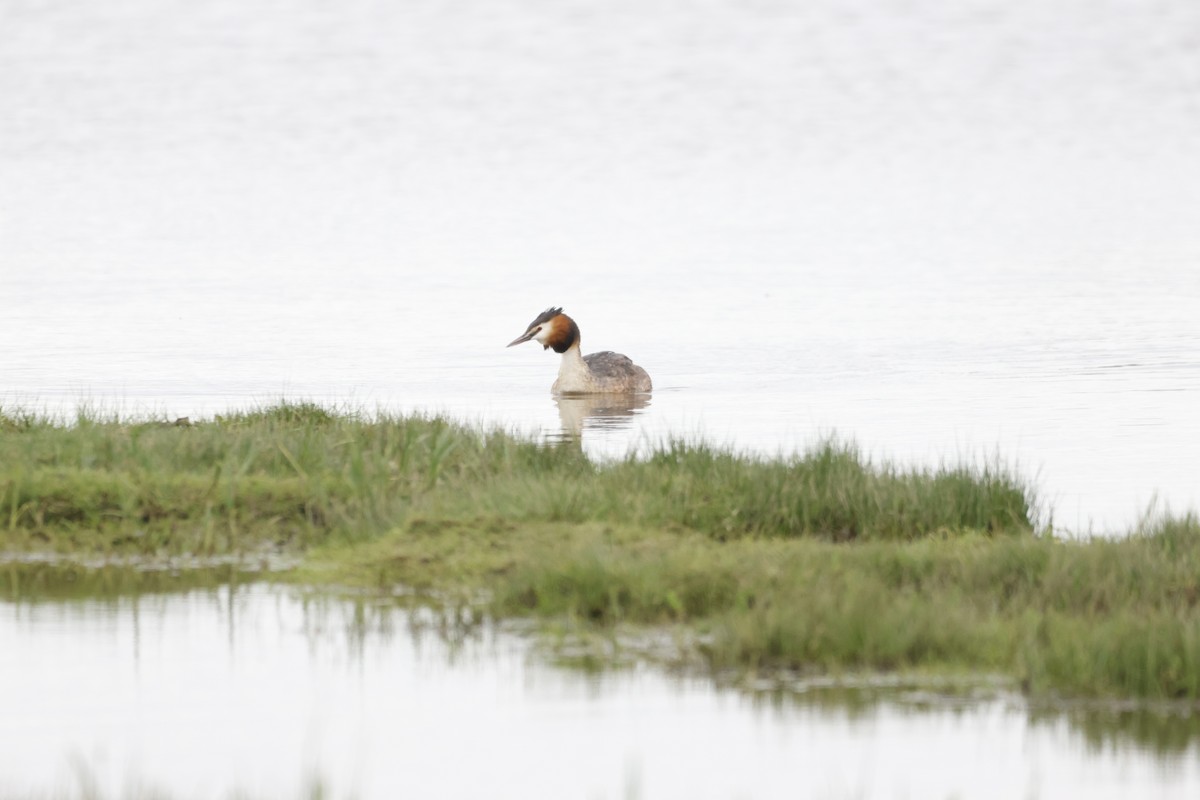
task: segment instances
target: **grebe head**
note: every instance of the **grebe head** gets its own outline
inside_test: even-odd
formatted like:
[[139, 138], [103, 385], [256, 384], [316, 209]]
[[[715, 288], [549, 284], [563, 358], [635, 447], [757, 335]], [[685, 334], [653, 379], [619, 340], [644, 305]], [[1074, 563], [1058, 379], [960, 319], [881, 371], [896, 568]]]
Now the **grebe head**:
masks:
[[580, 332], [573, 319], [563, 313], [561, 307], [551, 307], [540, 314], [529, 324], [525, 332], [506, 346], [510, 347], [527, 341], [534, 340], [543, 345], [544, 349], [552, 348], [558, 353], [563, 353], [580, 341]]

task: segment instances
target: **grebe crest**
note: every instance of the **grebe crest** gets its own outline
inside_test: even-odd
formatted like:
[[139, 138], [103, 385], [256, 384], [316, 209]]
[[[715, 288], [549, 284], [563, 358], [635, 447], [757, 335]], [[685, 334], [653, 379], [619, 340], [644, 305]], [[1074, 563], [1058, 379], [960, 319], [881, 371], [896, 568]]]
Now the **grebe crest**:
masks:
[[648, 392], [652, 391], [652, 383], [647, 372], [627, 357], [610, 351], [604, 351], [580, 356], [580, 331], [574, 320], [562, 312], [562, 307], [550, 307], [540, 314], [529, 324], [523, 334], [510, 343], [508, 347], [532, 340], [562, 355], [558, 378], [551, 387], [553, 394], [618, 394]]

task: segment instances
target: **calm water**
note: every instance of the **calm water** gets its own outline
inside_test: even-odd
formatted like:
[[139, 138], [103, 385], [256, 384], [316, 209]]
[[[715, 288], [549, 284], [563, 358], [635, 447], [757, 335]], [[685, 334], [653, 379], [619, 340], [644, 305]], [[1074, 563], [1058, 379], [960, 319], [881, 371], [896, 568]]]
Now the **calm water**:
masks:
[[[437, 411], [552, 438], [579, 429], [589, 453], [617, 454], [681, 433], [764, 453], [793, 450], [833, 431], [876, 454], [919, 464], [999, 456], [1036, 482], [1058, 528], [1123, 532], [1155, 498], [1177, 510], [1200, 506], [1200, 6], [1187, 0], [1135, 3], [896, 0], [764, 2], [369, 2], [9, 0], [0, 18], [0, 405], [198, 416], [286, 397], [393, 410]], [[260, 589], [234, 599], [193, 595], [112, 605], [0, 606], [1, 775], [18, 787], [60, 785], [75, 754], [109, 787], [142, 781], [208, 796], [234, 786], [276, 797], [317, 770], [342, 791], [381, 797], [418, 786], [421, 797], [520, 784], [526, 796], [853, 796], [1197, 796], [1194, 740], [1172, 756], [1150, 754], [1124, 733], [1098, 739], [1060, 715], [1041, 722], [1007, 700], [933, 711], [893, 700], [861, 713], [799, 702], [773, 707], [641, 669], [593, 680], [531, 663], [523, 645], [501, 635], [450, 652], [430, 638], [376, 633], [350, 640], [337, 604], [315, 611], [288, 596]], [[557, 404], [548, 394], [556, 359], [533, 346], [503, 347], [549, 304], [563, 305], [581, 324], [585, 347], [630, 353], [656, 380], [648, 403], [601, 407]]]
[[6, 723], [0, 728], [0, 796], [73, 789], [85, 777], [108, 796], [164, 791], [175, 797], [228, 797], [235, 790], [263, 797], [297, 796], [318, 777], [334, 797], [759, 798], [1013, 798], [1195, 798], [1200, 790], [1200, 730], [1194, 720], [1154, 714], [1040, 712], [1005, 694], [963, 703], [901, 690], [853, 702], [818, 691], [793, 698], [714, 689], [709, 680], [672, 677], [643, 665], [594, 677], [546, 666], [519, 636], [494, 631], [444, 638], [428, 617], [385, 606], [304, 597], [293, 590], [255, 587], [108, 601], [0, 604], [0, 702]]

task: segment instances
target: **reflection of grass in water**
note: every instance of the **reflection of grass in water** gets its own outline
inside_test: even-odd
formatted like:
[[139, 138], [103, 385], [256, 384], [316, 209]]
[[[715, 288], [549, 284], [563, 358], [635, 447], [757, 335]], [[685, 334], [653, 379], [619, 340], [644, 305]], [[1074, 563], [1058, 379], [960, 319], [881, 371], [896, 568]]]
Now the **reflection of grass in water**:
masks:
[[23, 597], [60, 600], [88, 600], [144, 593], [173, 592], [191, 589], [209, 588], [251, 581], [261, 577], [262, 573], [248, 570], [231, 564], [201, 567], [182, 570], [159, 567], [151, 569], [139, 564], [101, 563], [85, 566], [61, 560], [39, 561], [0, 563], [0, 599], [19, 599]]
[[[93, 767], [83, 758], [77, 756], [69, 759], [74, 788], [21, 795], [22, 800], [170, 800], [177, 796], [159, 788], [142, 785], [136, 780], [126, 782], [130, 785], [116, 794], [111, 794], [101, 789]], [[354, 798], [355, 794], [336, 794], [328, 788], [325, 780], [319, 777], [306, 778], [300, 793], [294, 797], [304, 800], [332, 800], [343, 797]], [[256, 795], [235, 790], [225, 795], [232, 800], [258, 800]], [[4, 789], [0, 786], [0, 800], [9, 800]]]
[[1097, 753], [1126, 746], [1131, 743], [1162, 756], [1183, 755], [1196, 746], [1200, 738], [1200, 719], [1186, 709], [1166, 707], [1160, 708], [1127, 708], [1099, 705], [1087, 707], [1072, 707], [1068, 705], [1033, 710], [1030, 715], [1031, 724], [1053, 726], [1065, 717], [1071, 728], [1082, 734], [1090, 750]]
[[[73, 559], [133, 556], [159, 560], [244, 554], [254, 562], [284, 551], [307, 557], [295, 579], [387, 588], [404, 585], [448, 605], [557, 621], [559, 628], [610, 632], [615, 624], [665, 626], [687, 631], [691, 653], [711, 669], [756, 673], [785, 669], [832, 674], [855, 670], [989, 671], [1010, 675], [1033, 694], [1057, 690], [1080, 695], [1200, 699], [1200, 523], [1195, 516], [1163, 519], [1125, 540], [1065, 542], [1031, 532], [1032, 490], [997, 464], [912, 471], [870, 462], [852, 447], [829, 441], [798, 457], [765, 459], [679, 441], [665, 443], [647, 457], [596, 465], [574, 448], [543, 447], [496, 431], [477, 431], [440, 419], [333, 412], [308, 404], [285, 404], [190, 425], [106, 419], [94, 413], [65, 424], [15, 412], [0, 416], [0, 548], [57, 552]], [[57, 583], [62, 568], [41, 563], [0, 566], [0, 591], [13, 596]], [[121, 591], [121, 581], [170, 582], [165, 578], [102, 570], [76, 579]]]
[[[93, 768], [82, 757], [71, 758], [71, 769], [76, 787], [72, 789], [21, 795], [21, 800], [171, 800], [175, 795], [157, 788], [141, 786], [135, 781], [132, 788], [127, 788], [115, 795], [104, 792], [100, 787]], [[359, 795], [354, 792], [341, 793], [329, 787], [330, 782], [318, 775], [305, 779], [299, 794], [282, 796], [303, 800], [352, 800]], [[640, 766], [635, 762], [627, 763], [624, 769], [624, 783], [621, 796], [627, 800], [636, 800], [643, 796], [641, 785], [643, 781]], [[223, 795], [231, 800], [259, 800], [264, 797], [277, 798], [281, 796], [277, 787], [267, 796], [253, 794], [235, 789]], [[492, 796], [497, 790], [502, 793], [515, 791], [519, 792], [521, 787], [491, 787], [480, 796]], [[10, 800], [4, 788], [0, 786], [0, 800]]]

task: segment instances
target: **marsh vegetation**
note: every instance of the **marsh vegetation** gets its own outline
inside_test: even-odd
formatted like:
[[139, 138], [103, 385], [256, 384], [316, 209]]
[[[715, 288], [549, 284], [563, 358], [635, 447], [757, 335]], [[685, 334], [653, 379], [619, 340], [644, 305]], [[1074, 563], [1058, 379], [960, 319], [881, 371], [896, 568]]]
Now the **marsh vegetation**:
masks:
[[762, 458], [680, 440], [664, 441], [648, 455], [597, 463], [570, 446], [548, 447], [502, 431], [473, 429], [441, 418], [371, 414], [286, 403], [190, 424], [88, 413], [67, 421], [16, 410], [0, 411], [0, 547], [10, 558], [0, 569], [0, 591], [10, 597], [74, 586], [122, 590], [180, 579], [167, 572], [119, 567], [131, 563], [203, 566], [190, 580], [233, 580], [241, 567], [288, 556], [298, 563], [273, 579], [394, 591], [398, 587], [481, 615], [534, 617], [554, 626], [602, 635], [616, 626], [669, 626], [707, 668], [745, 672], [795, 671], [833, 674], [864, 670], [999, 673], [1033, 693], [1200, 700], [1200, 521], [1193, 515], [1152, 520], [1123, 539], [1064, 540], [1036, 527], [1034, 488], [997, 461], [929, 470], [874, 463], [852, 445], [830, 439], [795, 457]]

